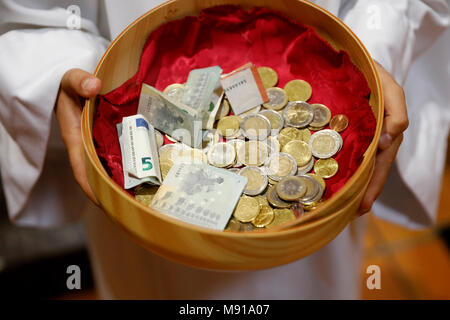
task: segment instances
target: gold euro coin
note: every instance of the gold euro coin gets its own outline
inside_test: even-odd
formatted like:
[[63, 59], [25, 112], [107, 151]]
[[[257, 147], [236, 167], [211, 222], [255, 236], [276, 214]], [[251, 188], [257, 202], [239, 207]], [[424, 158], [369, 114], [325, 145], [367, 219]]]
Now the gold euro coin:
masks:
[[282, 152], [290, 154], [295, 160], [297, 164], [297, 166], [301, 167], [306, 165], [310, 162], [312, 155], [311, 149], [307, 143], [303, 141], [295, 140], [289, 142], [282, 148]]
[[266, 228], [272, 228], [286, 223], [295, 220], [295, 215], [292, 209], [274, 209], [274, 218], [272, 222], [268, 225], [267, 224]]
[[180, 102], [184, 93], [185, 87], [185, 85], [183, 84], [174, 83], [166, 87], [163, 92], [166, 96], [175, 101]]
[[279, 197], [277, 192], [276, 189], [276, 185], [271, 187], [270, 187], [267, 192], [266, 195], [268, 201], [273, 207], [278, 208], [289, 208], [291, 204], [291, 203], [285, 201]]
[[281, 152], [282, 153], [276, 153], [269, 158], [266, 163], [267, 172], [269, 179], [276, 182], [287, 176], [293, 176], [297, 171], [297, 165], [295, 159], [289, 154]]
[[319, 131], [325, 128], [325, 126], [320, 127], [316, 127], [308, 126], [308, 129], [312, 131]]
[[257, 70], [261, 78], [263, 84], [265, 88], [275, 87], [274, 86], [278, 83], [278, 76], [276, 72], [276, 71], [269, 67], [258, 67]]
[[282, 179], [276, 186], [276, 190], [279, 197], [284, 200], [289, 201], [294, 201], [299, 199], [304, 196], [307, 191], [307, 189], [301, 178], [295, 176], [291, 176]]
[[147, 206], [149, 206], [151, 203], [159, 187], [157, 186], [150, 185], [146, 184], [142, 184], [135, 189], [135, 199]]
[[292, 80], [285, 85], [284, 89], [288, 95], [289, 101], [308, 101], [312, 94], [312, 89], [309, 83], [303, 80]]
[[315, 179], [320, 184], [325, 191], [326, 185], [326, 184], [323, 178], [317, 174], [309, 173], [306, 174], [306, 175], [311, 177]]
[[271, 127], [271, 131], [273, 136], [279, 133], [283, 128], [284, 124], [284, 120], [282, 116], [278, 112], [271, 110], [264, 110], [259, 113], [260, 114], [264, 116], [269, 120]]
[[273, 221], [274, 217], [274, 213], [272, 208], [268, 205], [263, 205], [265, 206], [260, 206], [260, 211], [259, 213], [252, 222], [252, 223], [255, 227], [262, 228], [268, 225]]
[[228, 223], [225, 229], [227, 231], [233, 231], [235, 232], [240, 231], [241, 224], [240, 223], [240, 222], [233, 217], [232, 216]]
[[247, 166], [254, 166], [258, 167], [265, 163], [269, 155], [269, 149], [267, 145], [263, 142], [254, 140], [246, 141], [243, 145], [236, 147], [238, 148], [237, 155], [237, 160]]
[[254, 198], [258, 201], [258, 202], [260, 206], [260, 207], [265, 206], [269, 206], [269, 204], [266, 197], [262, 195], [259, 195]]
[[314, 168], [314, 172], [321, 177], [325, 179], [333, 177], [337, 172], [338, 170], [338, 164], [336, 160], [332, 158], [328, 158], [330, 159], [320, 159], [315, 163]]
[[314, 116], [313, 119], [309, 125], [310, 126], [316, 128], [323, 127], [327, 125], [330, 121], [331, 117], [331, 113], [329, 109], [329, 108], [322, 104], [311, 104], [313, 111]]
[[261, 194], [266, 188], [268, 183], [268, 179], [265, 173], [261, 168], [253, 166], [245, 167], [240, 170], [239, 175], [246, 177], [248, 180], [247, 184], [243, 192], [247, 195], [254, 196]]
[[219, 120], [218, 124], [217, 125], [217, 129], [222, 136], [226, 137], [230, 137], [234, 135], [239, 132], [240, 126], [240, 118], [237, 116], [226, 116]]
[[266, 109], [276, 110], [280, 110], [284, 108], [287, 105], [288, 101], [288, 97], [286, 93], [283, 89], [277, 87], [267, 88], [266, 91], [267, 95], [269, 99], [270, 100], [263, 105]]
[[258, 213], [259, 215], [260, 207], [258, 201], [254, 198], [246, 196], [242, 196], [239, 201], [233, 214], [233, 215], [238, 221], [243, 222], [250, 222], [257, 217]]
[[304, 141], [304, 142], [308, 143], [311, 136], [310, 130], [306, 129], [299, 129], [292, 127], [288, 127], [281, 130], [278, 137], [281, 148], [282, 147], [291, 141], [296, 140]]
[[220, 105], [218, 110], [216, 116], [215, 120], [219, 120], [223, 118], [228, 115], [230, 111], [230, 107], [229, 103], [226, 99], [222, 99], [221, 105]]

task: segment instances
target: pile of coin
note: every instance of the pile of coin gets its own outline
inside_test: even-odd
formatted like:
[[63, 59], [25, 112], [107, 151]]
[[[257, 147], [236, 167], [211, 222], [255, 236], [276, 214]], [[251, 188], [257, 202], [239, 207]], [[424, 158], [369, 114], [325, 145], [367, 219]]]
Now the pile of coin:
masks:
[[[202, 149], [193, 149], [180, 143], [167, 144], [159, 147], [160, 165], [163, 179], [176, 161], [201, 162], [225, 169], [246, 177], [248, 182], [241, 198], [226, 228], [227, 231], [249, 231], [279, 226], [313, 210], [322, 202], [326, 186], [325, 180], [334, 176], [338, 170], [338, 163], [333, 157], [342, 149], [343, 141], [339, 133], [348, 127], [348, 118], [342, 114], [332, 117], [329, 108], [322, 104], [309, 104], [308, 101], [312, 95], [312, 88], [306, 81], [298, 79], [290, 81], [282, 88], [277, 87], [278, 77], [276, 71], [268, 67], [259, 67], [258, 71], [269, 98], [268, 102], [239, 115], [230, 115], [230, 103], [224, 98], [216, 116], [215, 128], [204, 133]], [[154, 192], [154, 188], [139, 187], [135, 190], [136, 198], [147, 203]], [[173, 84], [164, 91], [176, 100], [182, 94], [183, 85]]]

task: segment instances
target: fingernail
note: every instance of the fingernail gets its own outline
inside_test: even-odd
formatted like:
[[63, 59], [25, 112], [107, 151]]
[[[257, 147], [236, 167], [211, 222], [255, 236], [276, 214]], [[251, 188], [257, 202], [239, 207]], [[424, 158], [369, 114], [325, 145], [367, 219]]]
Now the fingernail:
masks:
[[380, 137], [379, 142], [379, 148], [383, 150], [385, 150], [391, 146], [393, 140], [390, 134], [389, 133], [385, 133]]
[[93, 91], [96, 87], [96, 82], [94, 78], [88, 78], [84, 80], [83, 80], [81, 85], [83, 90], [88, 91]]

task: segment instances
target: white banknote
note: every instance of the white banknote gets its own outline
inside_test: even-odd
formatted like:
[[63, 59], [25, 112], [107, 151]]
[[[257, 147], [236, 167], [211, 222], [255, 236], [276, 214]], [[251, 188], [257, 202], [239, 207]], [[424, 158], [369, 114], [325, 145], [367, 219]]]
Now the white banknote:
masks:
[[188, 106], [171, 99], [156, 89], [148, 85], [144, 84], [142, 86], [138, 109], [138, 114], [144, 115], [154, 127], [167, 134], [175, 139], [192, 147], [200, 147], [202, 140], [201, 132], [202, 130], [202, 119], [195, 116], [196, 111]]
[[160, 171], [158, 154], [155, 136], [154, 129], [142, 115], [135, 115], [128, 117], [124, 117], [121, 124], [117, 126], [118, 133], [122, 156], [125, 189], [132, 188], [145, 182], [157, 185], [161, 184], [162, 180]]
[[177, 163], [171, 168], [162, 185], [158, 190], [150, 206], [156, 210], [183, 221], [204, 227], [219, 230], [224, 230], [233, 212], [248, 181], [247, 178], [233, 173], [224, 169], [217, 168], [206, 164], [195, 164]]
[[259, 74], [256, 68], [253, 64], [249, 63], [235, 70], [228, 74], [222, 76], [221, 83], [234, 114], [238, 115], [262, 104], [269, 100], [261, 79]]

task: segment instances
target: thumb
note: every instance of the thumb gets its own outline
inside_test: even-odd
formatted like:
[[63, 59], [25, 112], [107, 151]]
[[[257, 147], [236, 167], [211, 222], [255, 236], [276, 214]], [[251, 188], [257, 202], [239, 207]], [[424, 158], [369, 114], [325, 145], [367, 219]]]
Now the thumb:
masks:
[[101, 80], [97, 78], [91, 74], [83, 70], [79, 69], [71, 69], [65, 73], [61, 81], [61, 89], [72, 95], [80, 96], [84, 98], [88, 98], [92, 97], [96, 95], [100, 92], [101, 88]]

